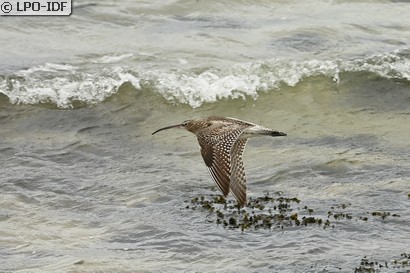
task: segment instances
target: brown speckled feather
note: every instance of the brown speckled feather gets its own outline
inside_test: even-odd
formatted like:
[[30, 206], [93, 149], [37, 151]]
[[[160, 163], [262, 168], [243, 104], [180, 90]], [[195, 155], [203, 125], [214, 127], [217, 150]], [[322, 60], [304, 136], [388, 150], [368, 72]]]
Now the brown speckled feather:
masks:
[[225, 197], [231, 192], [237, 200], [239, 205], [242, 206], [246, 204], [246, 189], [247, 189], [245, 172], [242, 158], [247, 139], [251, 137], [264, 135], [276, 137], [277, 136], [286, 136], [286, 133], [274, 130], [252, 123], [233, 118], [216, 116], [211, 116], [203, 119], [186, 120], [182, 123], [161, 128], [151, 134], [155, 134], [166, 129], [177, 128], [183, 128], [191, 132], [196, 135], [201, 148], [201, 154], [212, 178]]
[[210, 173], [211, 176], [225, 197], [227, 196], [230, 190], [230, 162], [229, 158], [226, 154], [221, 147], [208, 145], [201, 145], [201, 153]]
[[[231, 167], [231, 151], [239, 137], [245, 128], [239, 128], [232, 126], [219, 126], [211, 129], [214, 131], [221, 131], [221, 134], [215, 134], [217, 137], [213, 137], [206, 134], [211, 130], [205, 130], [197, 134], [198, 141], [201, 147], [201, 152], [202, 156], [211, 176], [225, 197], [226, 197], [231, 189], [232, 170]], [[238, 187], [235, 185], [235, 192], [238, 193]], [[235, 164], [237, 161], [235, 158]], [[242, 167], [243, 169], [243, 162]]]
[[230, 189], [232, 193], [235, 197], [240, 205], [244, 205], [246, 202], [246, 193], [247, 187], [246, 182], [246, 178], [243, 160], [242, 158], [245, 146], [247, 142], [247, 139], [242, 139], [238, 138], [233, 146], [231, 150], [231, 170], [230, 185]]

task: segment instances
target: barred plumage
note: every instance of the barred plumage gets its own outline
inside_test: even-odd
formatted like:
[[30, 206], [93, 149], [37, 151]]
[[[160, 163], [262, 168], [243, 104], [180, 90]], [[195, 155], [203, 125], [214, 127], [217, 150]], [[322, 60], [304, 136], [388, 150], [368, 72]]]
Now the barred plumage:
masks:
[[245, 146], [249, 137], [265, 135], [276, 136], [286, 136], [285, 133], [266, 128], [252, 123], [232, 118], [226, 117], [211, 116], [206, 118], [193, 120], [188, 120], [180, 124], [164, 127], [154, 132], [153, 134], [166, 129], [175, 128], [184, 128], [196, 135], [201, 149], [201, 154], [213, 180], [214, 180], [220, 190], [225, 197], [231, 192], [237, 200], [239, 205], [242, 206], [246, 204], [246, 177], [242, 158]]

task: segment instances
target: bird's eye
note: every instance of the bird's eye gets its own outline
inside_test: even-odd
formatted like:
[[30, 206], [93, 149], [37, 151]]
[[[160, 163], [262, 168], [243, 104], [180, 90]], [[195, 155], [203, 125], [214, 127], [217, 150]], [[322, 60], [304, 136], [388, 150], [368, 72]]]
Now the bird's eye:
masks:
[[188, 124], [188, 122], [183, 122], [182, 124], [183, 126], [187, 126]]

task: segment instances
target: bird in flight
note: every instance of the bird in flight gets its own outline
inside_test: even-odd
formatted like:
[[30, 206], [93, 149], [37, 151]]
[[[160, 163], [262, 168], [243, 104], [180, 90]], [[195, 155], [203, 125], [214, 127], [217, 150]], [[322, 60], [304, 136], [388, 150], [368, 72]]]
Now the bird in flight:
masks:
[[226, 198], [230, 191], [238, 202], [239, 206], [244, 206], [246, 203], [246, 189], [247, 189], [244, 165], [242, 157], [248, 138], [256, 136], [286, 136], [286, 133], [274, 130], [255, 124], [237, 119], [228, 117], [211, 116], [204, 118], [184, 121], [180, 124], [169, 126], [159, 129], [152, 133], [153, 135], [163, 130], [174, 128], [183, 128], [195, 134], [201, 148], [201, 154], [212, 178], [215, 182], [219, 189]]

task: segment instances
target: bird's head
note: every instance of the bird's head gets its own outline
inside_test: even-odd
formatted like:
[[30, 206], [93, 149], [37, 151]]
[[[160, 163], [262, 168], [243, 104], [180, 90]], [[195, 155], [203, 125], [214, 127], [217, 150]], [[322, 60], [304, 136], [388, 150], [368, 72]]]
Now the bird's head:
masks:
[[168, 126], [161, 128], [152, 133], [152, 135], [153, 135], [160, 131], [168, 129], [176, 128], [180, 128], [185, 129], [191, 132], [195, 133], [198, 128], [198, 124], [197, 124], [196, 120], [187, 120], [179, 124]]

